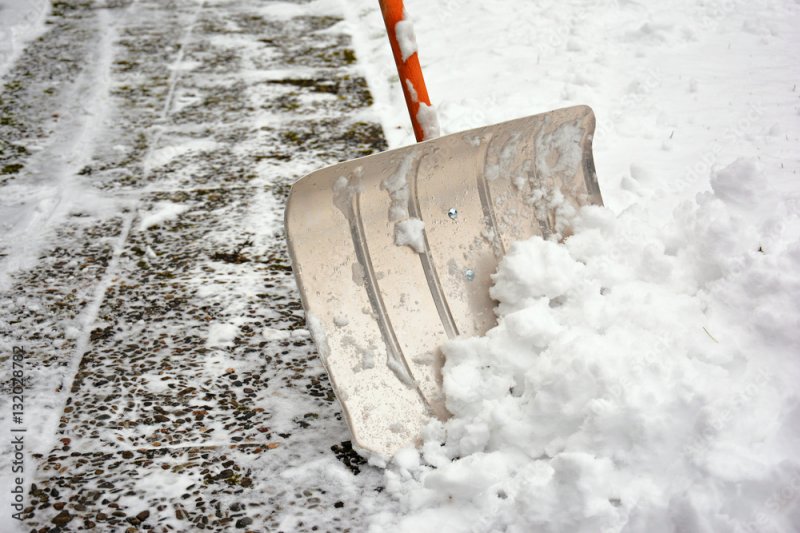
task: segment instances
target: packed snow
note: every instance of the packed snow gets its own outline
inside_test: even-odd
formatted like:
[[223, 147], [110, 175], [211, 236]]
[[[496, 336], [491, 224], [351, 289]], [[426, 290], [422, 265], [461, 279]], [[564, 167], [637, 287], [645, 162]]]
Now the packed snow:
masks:
[[3, 76], [12, 65], [27, 44], [43, 32], [45, 18], [50, 9], [49, 2], [42, 0], [0, 0], [0, 76]]
[[401, 53], [401, 57], [404, 62], [408, 60], [413, 54], [417, 52], [417, 44], [412, 21], [408, 17], [407, 13], [404, 11], [404, 19], [395, 24], [395, 33]]
[[221, 347], [230, 346], [233, 342], [238, 332], [238, 327], [236, 324], [222, 323], [215, 323], [210, 325], [209, 329], [208, 338], [206, 344], [209, 347]]
[[407, 179], [416, 162], [416, 155], [408, 154], [398, 161], [395, 171], [386, 178], [381, 184], [381, 188], [387, 192], [391, 200], [388, 212], [388, 221], [394, 224], [394, 241], [397, 246], [408, 246], [417, 253], [425, 253], [424, 222], [418, 218], [409, 216], [409, 203], [410, 193]]
[[409, 218], [395, 224], [395, 244], [398, 246], [408, 246], [418, 253], [424, 253], [425, 249], [424, 222], [417, 218]]
[[188, 206], [171, 202], [159, 202], [154, 209], [140, 213], [140, 219], [139, 230], [143, 231], [168, 221], [176, 219], [188, 210]]
[[440, 135], [440, 130], [438, 116], [435, 107], [421, 101], [415, 118], [422, 128], [424, 140], [434, 139]]

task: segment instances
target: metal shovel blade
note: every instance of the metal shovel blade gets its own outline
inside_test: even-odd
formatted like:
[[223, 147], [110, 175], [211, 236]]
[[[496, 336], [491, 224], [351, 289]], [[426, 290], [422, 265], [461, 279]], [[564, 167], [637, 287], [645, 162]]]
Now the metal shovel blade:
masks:
[[285, 219], [289, 250], [311, 333], [351, 430], [355, 448], [389, 457], [399, 448], [419, 444], [423, 427], [433, 417], [448, 418], [440, 373], [444, 361], [439, 346], [452, 337], [481, 335], [497, 323], [489, 290], [498, 263], [512, 242], [537, 235], [558, 239], [569, 234], [569, 215], [585, 204], [602, 204], [590, 149], [596, 118], [589, 107], [580, 105], [447, 136], [328, 167], [298, 180], [292, 188]]

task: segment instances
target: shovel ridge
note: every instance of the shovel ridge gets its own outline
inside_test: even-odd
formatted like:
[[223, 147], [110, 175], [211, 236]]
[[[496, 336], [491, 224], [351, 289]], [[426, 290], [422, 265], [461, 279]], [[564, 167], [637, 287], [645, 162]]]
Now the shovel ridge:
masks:
[[[423, 232], [424, 246], [424, 252], [418, 254], [428, 287], [433, 298], [440, 321], [447, 337], [452, 338], [458, 336], [459, 332], [446, 298], [436, 269], [430, 253], [431, 248], [426, 232]], [[422, 220], [422, 216], [416, 179], [412, 179], [408, 181], [409, 193], [409, 203], [408, 208], [410, 216]], [[417, 176], [419, 169], [419, 165], [424, 154], [415, 159], [412, 176]], [[440, 415], [446, 417], [447, 413], [442, 409], [438, 409]], [[432, 406], [436, 412], [437, 409]]]
[[[489, 293], [492, 275], [510, 243], [536, 235], [557, 240], [570, 233], [570, 219], [582, 204], [602, 204], [590, 148], [596, 120], [590, 108], [577, 106], [459, 133], [324, 168], [298, 180], [292, 188], [285, 216], [288, 247], [304, 308], [315, 323], [312, 332], [358, 448], [387, 457], [401, 447], [419, 444], [422, 428], [432, 417], [447, 419], [441, 372], [444, 359], [439, 346], [458, 335], [481, 335], [497, 323]], [[398, 246], [395, 224], [415, 220], [423, 247]]]

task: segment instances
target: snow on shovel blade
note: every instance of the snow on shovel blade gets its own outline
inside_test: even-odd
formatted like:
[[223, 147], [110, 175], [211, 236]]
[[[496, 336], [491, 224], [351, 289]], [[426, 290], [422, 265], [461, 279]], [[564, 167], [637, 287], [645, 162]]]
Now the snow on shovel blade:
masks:
[[451, 337], [481, 335], [496, 324], [489, 289], [492, 275], [510, 243], [536, 235], [557, 239], [569, 234], [569, 217], [583, 204], [602, 204], [590, 148], [596, 120], [589, 107], [577, 106], [463, 132], [328, 167], [298, 180], [291, 190], [285, 221], [288, 245], [309, 328], [353, 435], [354, 447], [387, 458], [401, 447], [419, 445], [423, 426], [433, 417], [448, 418], [440, 373], [443, 361], [440, 346]]

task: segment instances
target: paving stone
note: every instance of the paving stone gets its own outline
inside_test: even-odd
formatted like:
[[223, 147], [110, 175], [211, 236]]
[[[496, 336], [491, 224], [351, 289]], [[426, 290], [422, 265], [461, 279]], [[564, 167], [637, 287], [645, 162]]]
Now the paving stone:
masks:
[[[354, 531], [372, 509], [356, 504], [344, 505], [342, 499], [357, 498], [359, 490], [379, 491], [381, 478], [372, 471], [353, 478], [336, 460], [322, 453], [310, 458], [311, 466], [302, 467], [298, 461], [300, 454], [279, 439], [263, 445], [244, 445], [138, 450], [109, 453], [98, 452], [77, 454], [58, 451], [51, 453], [31, 491], [31, 508], [27, 522], [32, 527], [70, 517], [70, 526], [77, 530], [92, 529], [87, 524], [94, 524], [105, 530], [114, 530], [132, 523], [155, 532], [208, 530], [221, 531], [247, 527], [260, 531], [333, 531]], [[312, 486], [305, 482], [306, 474], [327, 473], [326, 486]], [[358, 489], [351, 480], [358, 480]], [[299, 467], [287, 469], [287, 464]]]
[[[309, 337], [284, 244], [283, 208], [291, 183], [307, 171], [386, 148], [380, 126], [366, 119], [372, 98], [356, 67], [349, 37], [332, 29], [341, 19], [307, 14], [286, 20], [270, 19], [269, 3], [171, 1], [105, 2], [105, 7], [69, 0], [53, 9], [50, 30], [28, 48], [0, 94], [0, 111], [15, 115], [0, 126], [12, 142], [4, 145], [0, 163], [18, 165], [0, 177], [0, 184], [25, 182], [31, 157], [26, 148], [64, 134], [53, 116], [64, 104], [64, 93], [84, 82], [98, 45], [111, 38], [110, 76], [102, 135], [92, 141], [88, 162], [73, 178], [117, 206], [99, 213], [76, 213], [56, 228], [35, 267], [17, 273], [13, 287], [0, 293], [0, 347], [23, 345], [29, 353], [31, 392], [55, 389], [49, 399], [57, 419], [42, 425], [56, 433], [33, 451], [38, 466], [24, 518], [29, 529], [194, 531], [198, 530], [357, 531], [373, 508], [352, 503], [370, 493], [370, 503], [380, 500], [382, 476], [353, 452], [341, 413]], [[71, 59], [61, 68], [58, 59]]]

